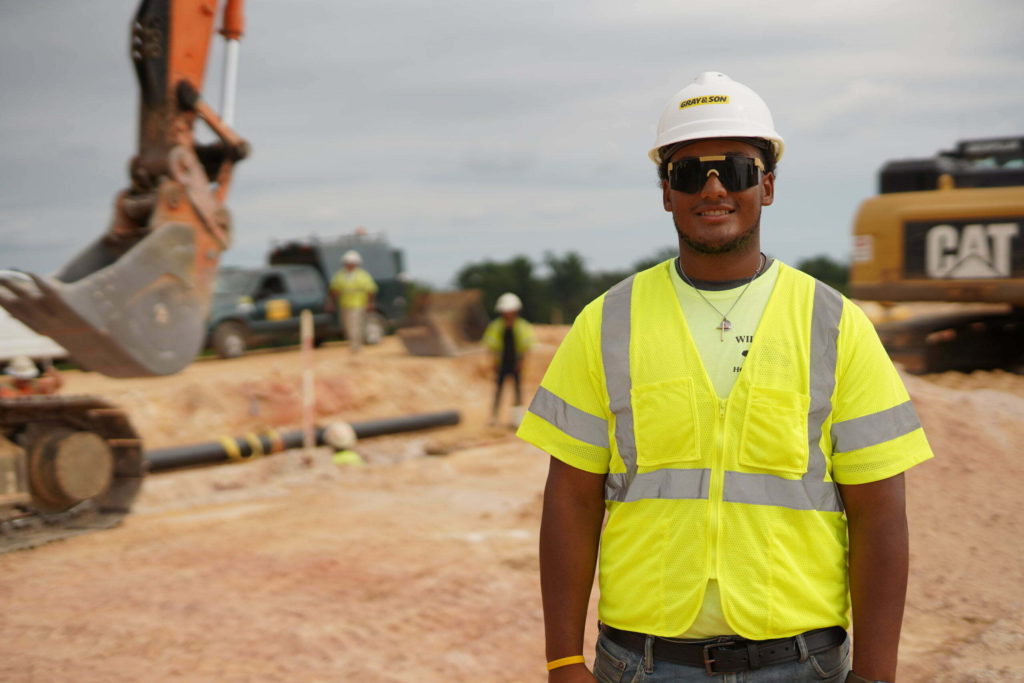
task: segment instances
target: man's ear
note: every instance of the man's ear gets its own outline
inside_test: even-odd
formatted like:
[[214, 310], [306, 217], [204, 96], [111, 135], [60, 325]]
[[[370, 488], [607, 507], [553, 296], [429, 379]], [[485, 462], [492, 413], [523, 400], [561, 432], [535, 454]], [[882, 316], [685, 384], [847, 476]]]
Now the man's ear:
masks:
[[668, 181], [661, 181], [663, 193], [663, 207], [665, 211], [670, 212], [672, 211], [672, 207], [670, 199], [670, 192], [671, 192]]
[[761, 183], [762, 189], [762, 206], [767, 206], [772, 204], [774, 200], [774, 173], [764, 173]]

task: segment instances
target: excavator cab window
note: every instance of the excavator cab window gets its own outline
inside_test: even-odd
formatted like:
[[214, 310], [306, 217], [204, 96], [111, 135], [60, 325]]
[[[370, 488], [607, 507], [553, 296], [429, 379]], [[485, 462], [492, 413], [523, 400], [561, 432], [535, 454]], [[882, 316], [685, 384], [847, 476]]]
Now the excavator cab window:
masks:
[[888, 162], [879, 173], [879, 193], [930, 191], [938, 189], [941, 175], [952, 178], [954, 187], [961, 188], [1005, 187], [1024, 185], [1024, 138], [997, 138], [991, 139], [960, 141], [953, 151], [944, 151], [929, 159], [907, 159]]

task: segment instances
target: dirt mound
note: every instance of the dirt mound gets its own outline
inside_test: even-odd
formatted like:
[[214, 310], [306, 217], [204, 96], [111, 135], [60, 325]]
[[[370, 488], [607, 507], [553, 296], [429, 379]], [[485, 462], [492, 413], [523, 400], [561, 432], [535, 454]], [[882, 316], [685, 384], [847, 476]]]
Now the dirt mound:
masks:
[[908, 473], [908, 509], [911, 527], [912, 568], [903, 643], [903, 674], [912, 681], [1024, 681], [1024, 532], [1016, 483], [1024, 480], [1024, 462], [1017, 446], [1024, 438], [1024, 377], [997, 372], [954, 373], [904, 378], [937, 457]]
[[[150, 449], [207, 441], [221, 435], [236, 435], [268, 429], [299, 429], [301, 421], [301, 354], [293, 349], [259, 351], [234, 360], [203, 360], [170, 377], [114, 380], [91, 373], [70, 372], [65, 375], [65, 393], [99, 394], [130, 409], [132, 420]], [[489, 414], [493, 394], [491, 357], [482, 350], [451, 358], [409, 357], [397, 339], [389, 337], [377, 347], [365, 347], [362, 353], [354, 357], [344, 344], [327, 344], [314, 353], [317, 421], [342, 420], [352, 422], [443, 410], [461, 410], [466, 422], [479, 427]], [[525, 385], [533, 391], [565, 331], [564, 327], [546, 326], [538, 328], [538, 342], [525, 369]], [[506, 386], [506, 404], [511, 390]]]
[[[392, 339], [353, 358], [342, 345], [317, 349], [317, 415], [322, 419], [364, 420], [458, 408], [464, 417], [459, 427], [365, 441], [357, 446], [368, 465], [336, 467], [327, 451], [286, 454], [238, 465], [151, 476], [134, 512], [120, 528], [0, 557], [4, 577], [0, 584], [0, 680], [58, 680], [72, 675], [78, 681], [140, 680], [223, 681], [330, 680], [411, 681], [542, 681], [543, 638], [536, 551], [540, 506], [547, 456], [514, 439], [508, 429], [487, 427], [492, 395], [491, 362], [483, 352], [454, 358], [411, 358]], [[905, 378], [937, 456], [908, 474], [912, 565], [900, 681], [1024, 681], [1024, 569], [1019, 492], [1024, 465], [1015, 445], [1024, 439], [1024, 378], [997, 372]], [[101, 394], [127, 407], [150, 448], [209, 440], [220, 434], [298, 427], [300, 354], [288, 350], [255, 354], [237, 360], [200, 362], [174, 377], [116, 381], [85, 373], [68, 373], [69, 391]], [[526, 388], [531, 394], [566, 328], [539, 327], [540, 345], [527, 369]], [[587, 636], [589, 660], [594, 636], [592, 623]]]

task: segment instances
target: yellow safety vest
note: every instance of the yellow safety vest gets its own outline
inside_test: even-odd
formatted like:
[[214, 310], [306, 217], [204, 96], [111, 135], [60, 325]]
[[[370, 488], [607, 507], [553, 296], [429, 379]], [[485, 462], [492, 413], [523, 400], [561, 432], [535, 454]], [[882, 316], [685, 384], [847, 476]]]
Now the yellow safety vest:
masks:
[[846, 521], [836, 483], [859, 484], [891, 477], [932, 455], [904, 386], [861, 310], [825, 284], [780, 263], [780, 273], [745, 362], [728, 399], [718, 399], [673, 293], [668, 260], [617, 285], [585, 309], [557, 353], [519, 431], [520, 436], [573, 466], [607, 475], [605, 496], [608, 515], [600, 546], [600, 618], [613, 627], [670, 637], [687, 631], [699, 612], [709, 576], [719, 581], [724, 616], [739, 635], [755, 639], [783, 637], [822, 627], [849, 624]]
[[[532, 325], [522, 318], [517, 316], [513, 325], [513, 335], [515, 342], [516, 355], [522, 355], [533, 345], [534, 339]], [[506, 326], [504, 319], [500, 317], [490, 322], [483, 335], [482, 342], [488, 349], [500, 353], [504, 346], [504, 334]]]
[[370, 274], [362, 268], [356, 268], [350, 273], [343, 268], [334, 275], [330, 283], [330, 288], [338, 294], [338, 306], [343, 309], [366, 309], [370, 294], [378, 292], [378, 286]]

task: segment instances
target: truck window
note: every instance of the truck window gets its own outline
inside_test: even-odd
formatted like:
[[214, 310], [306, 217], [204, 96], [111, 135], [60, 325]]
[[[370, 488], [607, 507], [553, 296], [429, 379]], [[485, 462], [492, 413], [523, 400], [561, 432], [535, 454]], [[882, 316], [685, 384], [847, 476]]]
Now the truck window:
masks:
[[264, 277], [254, 296], [255, 300], [260, 300], [270, 298], [284, 294], [287, 291], [282, 277], [278, 274], [272, 274]]
[[288, 273], [288, 278], [292, 291], [297, 294], [304, 295], [319, 295], [323, 290], [319, 275], [311, 270], [296, 270]]
[[219, 295], [240, 295], [247, 294], [252, 291], [253, 279], [254, 281], [253, 273], [247, 271], [231, 270], [224, 269], [218, 274], [215, 283], [214, 290], [214, 294]]

